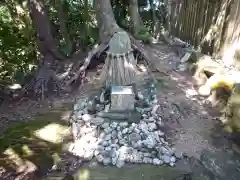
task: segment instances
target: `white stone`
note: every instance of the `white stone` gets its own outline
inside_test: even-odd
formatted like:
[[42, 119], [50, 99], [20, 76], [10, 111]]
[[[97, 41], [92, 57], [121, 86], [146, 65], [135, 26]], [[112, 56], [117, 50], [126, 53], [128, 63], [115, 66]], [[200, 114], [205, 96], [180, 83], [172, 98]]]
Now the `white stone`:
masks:
[[117, 144], [112, 144], [110, 145], [113, 149], [114, 148], [118, 149], [119, 147], [119, 145]]
[[117, 164], [118, 157], [116, 156], [112, 158], [112, 164], [115, 165]]
[[163, 162], [167, 164], [171, 163], [170, 162], [170, 156], [164, 154], [163, 157]]
[[111, 139], [111, 134], [107, 134], [104, 138], [105, 141], [107, 141]]
[[116, 130], [119, 131], [121, 130], [121, 127], [119, 126], [117, 126]]
[[149, 131], [153, 131], [157, 129], [157, 127], [155, 123], [149, 123], [148, 125], [148, 129]]
[[153, 164], [156, 165], [162, 165], [163, 163], [163, 161], [157, 158], [154, 158], [153, 160]]
[[101, 152], [104, 151], [105, 147], [100, 145], [98, 145], [97, 150], [97, 151]]
[[122, 133], [123, 135], [128, 133], [129, 129], [127, 128], [126, 128], [122, 130]]
[[102, 124], [102, 128], [104, 128], [104, 129], [109, 127], [109, 123], [107, 122], [106, 122]]
[[115, 139], [112, 139], [112, 144], [116, 144], [120, 141], [115, 137]]
[[97, 161], [100, 163], [102, 163], [104, 159], [104, 156], [100, 154], [96, 156]]
[[147, 132], [148, 132], [148, 125], [144, 122], [140, 124], [139, 125], [139, 129], [141, 129], [144, 133]]
[[100, 96], [100, 103], [104, 103], [105, 99], [104, 101], [104, 92], [102, 92]]
[[109, 142], [108, 144], [108, 141], [103, 141], [102, 144], [104, 146], [108, 146]]
[[172, 167], [175, 166], [175, 163], [171, 162], [168, 164]]
[[148, 139], [142, 141], [144, 145], [148, 147], [148, 148], [152, 148], [155, 147], [156, 143], [156, 141], [150, 137], [146, 138]]
[[72, 131], [74, 138], [77, 138], [79, 133], [78, 127], [77, 123], [73, 122], [72, 125]]
[[104, 111], [107, 112], [109, 112], [110, 108], [110, 104], [107, 104], [105, 107]]
[[208, 85], [205, 85], [201, 86], [198, 90], [199, 95], [204, 96], [209, 96], [211, 92], [211, 87], [207, 86]]
[[152, 158], [148, 157], [144, 157], [143, 159], [143, 163], [150, 164], [154, 163], [153, 162]]
[[131, 125], [134, 129], [135, 127], [136, 129], [137, 125], [136, 123], [132, 123]]
[[118, 158], [116, 165], [116, 167], [120, 168], [124, 166], [125, 163], [124, 160], [119, 160]]
[[119, 140], [122, 139], [123, 134], [122, 133], [120, 130], [117, 135], [117, 136]]
[[134, 148], [138, 148], [139, 147], [137, 143], [133, 142], [132, 143], [132, 147]]
[[111, 149], [109, 153], [109, 155], [112, 159], [113, 158], [117, 156], [116, 149]]
[[86, 150], [84, 154], [84, 159], [88, 161], [89, 161], [93, 158], [94, 152], [91, 150]]
[[138, 92], [138, 98], [142, 100], [144, 99], [144, 97], [142, 93], [140, 92]]
[[162, 154], [170, 155], [169, 149], [168, 149], [165, 147], [161, 147], [160, 151], [161, 151]]
[[138, 134], [140, 134], [141, 130], [137, 128], [136, 127], [133, 131]]
[[154, 122], [155, 120], [155, 118], [151, 116], [152, 117], [149, 117], [148, 121], [150, 122]]
[[140, 139], [139, 141], [137, 141], [138, 148], [139, 147], [141, 147], [143, 143]]
[[120, 139], [119, 142], [120, 145], [124, 145], [128, 143], [127, 142], [125, 139]]
[[175, 163], [176, 161], [176, 157], [172, 156], [170, 159], [171, 162]]
[[129, 135], [129, 141], [133, 142], [137, 142], [137, 141], [141, 140], [141, 138], [140, 134], [136, 133], [133, 133]]
[[113, 130], [111, 133], [112, 139], [116, 139], [118, 134], [116, 130]]
[[111, 158], [105, 157], [103, 161], [104, 166], [105, 165], [109, 165], [111, 162]]
[[158, 109], [160, 106], [159, 104], [155, 105], [154, 105], [152, 110], [151, 113], [153, 115], [155, 115], [156, 114]]
[[82, 116], [82, 120], [86, 122], [89, 122], [91, 119], [92, 118], [90, 114], [85, 114]]
[[103, 139], [106, 135], [106, 133], [105, 132], [101, 132], [99, 136], [100, 139]]
[[75, 117], [76, 120], [81, 120], [82, 118], [83, 112], [81, 111], [75, 111], [75, 115], [74, 113]]
[[107, 134], [113, 131], [112, 130], [110, 127], [105, 128], [104, 130]]
[[100, 154], [99, 150], [95, 150], [94, 153], [95, 158], [96, 157]]
[[111, 147], [110, 146], [106, 146], [108, 147], [105, 147], [106, 152], [107, 151], [111, 151]]
[[122, 122], [118, 125], [123, 128], [124, 128], [128, 126], [128, 123], [126, 122]]
[[118, 125], [118, 123], [116, 122], [112, 122], [110, 125], [111, 128], [116, 129]]
[[141, 158], [143, 158], [140, 153], [136, 152], [135, 151], [131, 157], [131, 161], [134, 163], [142, 163], [143, 159]]

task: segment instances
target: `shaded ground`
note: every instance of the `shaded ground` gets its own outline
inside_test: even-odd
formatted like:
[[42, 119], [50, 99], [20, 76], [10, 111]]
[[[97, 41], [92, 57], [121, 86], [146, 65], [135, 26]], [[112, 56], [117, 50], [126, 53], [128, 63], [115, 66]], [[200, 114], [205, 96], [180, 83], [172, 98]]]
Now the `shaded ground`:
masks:
[[[155, 56], [154, 65], [160, 69], [165, 71], [168, 75], [161, 73], [154, 73], [154, 77], [158, 80], [158, 94], [159, 102], [161, 106], [158, 113], [162, 116], [163, 120], [166, 125], [165, 130], [170, 141], [174, 144], [175, 148], [184, 153], [188, 157], [178, 163], [175, 168], [165, 167], [158, 167], [147, 165], [130, 166], [122, 169], [118, 169], [109, 167], [95, 166], [93, 162], [89, 164], [85, 164], [82, 168], [78, 169], [81, 162], [78, 158], [64, 153], [65, 145], [71, 141], [71, 135], [67, 133], [58, 140], [52, 141], [46, 138], [46, 134], [42, 137], [37, 137], [35, 131], [53, 123], [64, 128], [67, 132], [68, 128], [67, 120], [71, 112], [76, 95], [85, 94], [94, 88], [98, 88], [93, 84], [89, 84], [83, 87], [75, 94], [67, 95], [61, 99], [54, 99], [40, 103], [37, 103], [33, 101], [24, 103], [20, 105], [15, 105], [12, 109], [2, 107], [1, 113], [1, 132], [6, 136], [2, 136], [0, 140], [1, 146], [0, 165], [8, 171], [2, 173], [1, 179], [28, 179], [39, 179], [40, 175], [46, 173], [50, 168], [54, 168], [72, 173], [80, 179], [97, 180], [104, 179], [113, 180], [117, 179], [130, 180], [148, 179], [155, 180], [164, 179], [171, 180], [176, 179], [180, 180], [187, 179], [239, 179], [240, 166], [239, 147], [229, 140], [216, 120], [217, 113], [203, 103], [205, 101], [198, 96], [191, 78], [188, 74], [176, 71], [179, 59], [167, 46], [160, 45], [148, 50]], [[14, 151], [24, 162], [22, 167], [20, 163], [13, 166], [5, 160], [10, 158], [9, 154]], [[15, 125], [16, 121], [27, 121], [28, 123]], [[31, 164], [30, 172], [26, 171], [30, 168], [17, 169]], [[20, 175], [28, 172], [29, 176], [22, 178]], [[13, 151], [5, 151], [11, 147]], [[58, 168], [55, 167], [54, 164], [60, 164]], [[8, 172], [11, 172], [11, 176], [7, 177]], [[55, 132], [64, 130], [59, 128]], [[54, 175], [48, 178], [52, 180]], [[9, 123], [14, 125], [6, 126]], [[30, 177], [31, 173], [34, 176]]]

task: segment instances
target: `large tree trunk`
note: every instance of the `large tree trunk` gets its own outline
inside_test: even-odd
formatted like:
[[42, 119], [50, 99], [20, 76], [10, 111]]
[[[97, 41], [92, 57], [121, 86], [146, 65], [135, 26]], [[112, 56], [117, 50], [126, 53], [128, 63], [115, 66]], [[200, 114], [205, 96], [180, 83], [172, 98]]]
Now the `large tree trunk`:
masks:
[[138, 0], [130, 0], [129, 9], [129, 13], [131, 17], [132, 27], [133, 34], [136, 35], [138, 34], [139, 29], [141, 25], [141, 20], [140, 15], [138, 9]]
[[34, 91], [36, 93], [41, 92], [43, 96], [43, 94], [46, 90], [47, 84], [48, 84], [50, 80], [54, 79], [55, 73], [54, 68], [53, 68], [56, 64], [58, 60], [63, 60], [65, 59], [58, 51], [56, 43], [51, 33], [50, 22], [49, 18], [48, 17], [42, 0], [28, 0], [29, 10], [33, 25], [35, 27], [37, 36], [39, 50], [41, 54], [41, 60], [39, 64], [39, 70], [35, 77], [33, 82], [31, 83], [31, 87]]
[[73, 45], [70, 37], [68, 31], [66, 23], [65, 13], [63, 9], [64, 3], [63, 4], [62, 0], [59, 1], [55, 0], [55, 5], [57, 10], [59, 21], [60, 27], [60, 31], [65, 42], [67, 46], [68, 54], [69, 56], [72, 52], [72, 45]]
[[149, 0], [150, 8], [151, 6], [152, 18], [152, 30], [153, 36], [157, 28], [157, 24], [158, 24], [156, 20], [157, 19], [156, 16], [155, 11], [155, 7], [154, 0]]
[[117, 24], [115, 19], [110, 0], [95, 0], [95, 6], [97, 14], [97, 18], [100, 30], [99, 29], [99, 33], [100, 41], [103, 43], [108, 43], [108, 40], [109, 42], [111, 36], [116, 32], [121, 31], [121, 30]]
[[29, 6], [30, 15], [34, 26], [35, 27], [37, 36], [39, 49], [42, 55], [45, 56], [50, 56], [46, 54], [52, 54], [50, 55], [54, 57], [53, 59], [62, 60], [66, 59], [65, 58], [61, 56], [57, 49], [56, 43], [51, 33], [51, 30], [50, 21], [48, 17], [42, 0], [28, 0]]
[[88, 6], [88, 0], [84, 0], [84, 17], [86, 22], [85, 27], [85, 34], [87, 38], [88, 34], [88, 31], [89, 27], [88, 26], [89, 22], [87, 21], [89, 21]]

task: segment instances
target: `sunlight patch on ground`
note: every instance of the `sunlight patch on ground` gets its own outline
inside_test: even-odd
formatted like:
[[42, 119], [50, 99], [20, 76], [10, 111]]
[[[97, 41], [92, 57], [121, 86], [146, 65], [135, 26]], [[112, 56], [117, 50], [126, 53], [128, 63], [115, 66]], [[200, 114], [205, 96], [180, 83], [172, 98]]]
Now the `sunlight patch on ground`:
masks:
[[22, 150], [23, 150], [25, 156], [31, 156], [35, 153], [28, 147], [29, 146], [25, 144], [25, 145], [22, 146]]
[[78, 177], [75, 177], [76, 179], [81, 180], [89, 180], [90, 175], [89, 174], [89, 170], [87, 169], [82, 169], [79, 174]]
[[147, 72], [147, 70], [146, 66], [145, 66], [142, 64], [140, 64], [139, 67], [142, 72]]
[[235, 55], [236, 50], [240, 48], [240, 41], [237, 39], [229, 45], [225, 45], [223, 52], [223, 57], [222, 59], [225, 65], [232, 65], [233, 63], [234, 57], [234, 53]]
[[198, 95], [199, 94], [195, 91], [197, 90], [192, 89], [188, 88], [190, 89], [185, 89], [185, 93], [186, 97], [190, 98], [191, 97]]
[[8, 157], [7, 160], [13, 162], [11, 163], [14, 169], [16, 169], [16, 172], [20, 173], [25, 172], [25, 173], [28, 172], [32, 172], [36, 170], [37, 168], [35, 164], [30, 161], [22, 159], [12, 148], [9, 148], [5, 150], [4, 155], [6, 155]]
[[70, 131], [69, 127], [63, 126], [62, 125], [53, 123], [54, 124], [50, 124], [40, 129], [35, 131], [34, 134], [37, 137], [46, 141], [56, 144], [62, 143], [64, 138], [70, 135]]

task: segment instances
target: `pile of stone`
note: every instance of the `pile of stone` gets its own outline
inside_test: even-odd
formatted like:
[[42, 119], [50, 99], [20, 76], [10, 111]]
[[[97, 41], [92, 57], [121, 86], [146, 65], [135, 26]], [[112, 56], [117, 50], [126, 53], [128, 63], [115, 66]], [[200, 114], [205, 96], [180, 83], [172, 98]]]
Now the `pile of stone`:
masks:
[[[158, 108], [161, 106], [157, 104], [156, 96], [155, 95], [147, 107], [138, 107], [136, 108], [141, 116], [139, 123], [131, 123], [128, 121], [116, 121], [101, 117], [98, 116], [99, 112], [104, 112], [108, 105], [100, 102], [96, 103], [97, 102], [79, 100], [74, 107], [74, 113], [71, 120], [72, 124], [72, 129], [75, 140], [75, 142], [69, 149], [73, 154], [79, 156], [88, 161], [94, 159], [105, 165], [113, 165], [120, 168], [126, 163], [145, 163], [157, 165], [161, 165], [166, 164], [171, 166], [175, 166], [176, 160], [181, 157], [176, 157], [176, 153], [174, 149], [169, 147], [168, 143], [166, 140], [164, 132], [160, 130], [163, 125], [161, 117], [157, 113]], [[92, 109], [93, 103], [95, 112], [91, 115]], [[143, 98], [147, 96], [142, 96]]]

